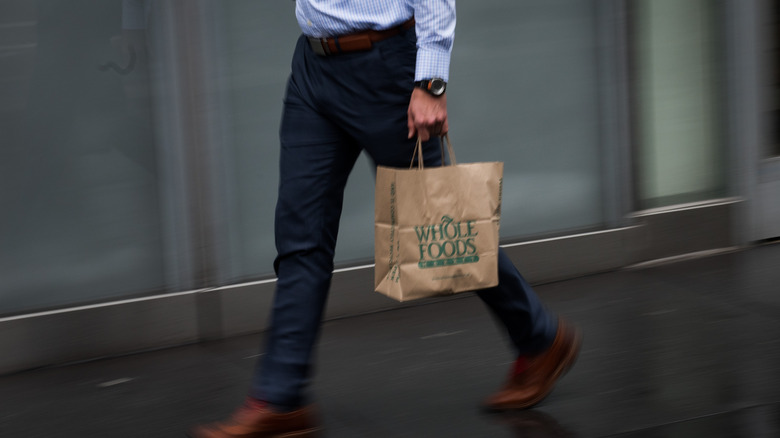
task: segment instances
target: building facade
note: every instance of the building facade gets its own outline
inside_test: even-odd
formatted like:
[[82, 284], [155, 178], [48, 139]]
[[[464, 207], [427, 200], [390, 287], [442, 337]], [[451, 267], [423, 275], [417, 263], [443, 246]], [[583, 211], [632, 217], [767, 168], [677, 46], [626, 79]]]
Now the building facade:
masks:
[[[276, 195], [279, 120], [291, 54], [298, 34], [293, 2], [240, 0], [11, 0], [0, 3], [0, 273], [0, 349], [12, 353], [0, 359], [1, 372], [255, 332], [264, 329], [274, 286], [273, 213]], [[780, 0], [485, 0], [458, 3], [458, 23], [448, 91], [451, 136], [460, 161], [503, 161], [505, 165], [501, 242], [531, 282], [548, 282], [670, 258], [727, 250], [780, 237], [780, 148], [778, 74], [780, 38]], [[337, 317], [398, 305], [373, 292], [373, 171], [364, 157], [356, 166], [347, 189], [328, 317]]]

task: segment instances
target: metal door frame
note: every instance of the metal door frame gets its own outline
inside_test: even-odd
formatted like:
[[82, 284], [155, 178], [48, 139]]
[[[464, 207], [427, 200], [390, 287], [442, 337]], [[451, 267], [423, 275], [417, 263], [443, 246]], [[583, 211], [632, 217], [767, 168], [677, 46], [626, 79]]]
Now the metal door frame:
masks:
[[762, 33], [760, 26], [762, 6], [766, 0], [727, 0], [726, 5], [726, 24], [727, 34], [725, 39], [727, 60], [728, 84], [729, 155], [732, 165], [732, 193], [745, 198], [737, 227], [738, 240], [743, 244], [780, 237], [780, 158], [762, 158], [766, 140], [766, 123], [762, 121], [766, 102], [762, 90], [765, 61], [762, 56]]

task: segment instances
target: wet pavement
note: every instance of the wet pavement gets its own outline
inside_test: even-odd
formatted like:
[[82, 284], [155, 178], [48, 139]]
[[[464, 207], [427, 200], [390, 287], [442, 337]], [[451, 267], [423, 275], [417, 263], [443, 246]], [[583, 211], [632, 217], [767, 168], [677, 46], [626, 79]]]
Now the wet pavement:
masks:
[[[482, 414], [478, 403], [500, 385], [512, 360], [505, 338], [477, 298], [468, 294], [440, 302], [330, 321], [324, 325], [314, 392], [329, 438], [460, 437], [780, 437], [780, 245], [774, 244], [722, 255], [647, 268], [625, 270], [539, 286], [535, 289], [550, 307], [582, 327], [586, 337], [578, 363], [537, 409], [508, 415]], [[225, 416], [243, 399], [263, 336], [255, 335], [0, 377], [0, 437], [181, 437], [188, 425]]]

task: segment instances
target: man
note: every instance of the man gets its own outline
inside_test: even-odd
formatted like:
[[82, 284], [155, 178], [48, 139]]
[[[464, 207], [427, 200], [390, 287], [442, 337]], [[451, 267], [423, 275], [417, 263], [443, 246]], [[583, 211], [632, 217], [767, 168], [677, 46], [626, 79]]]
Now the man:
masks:
[[[281, 127], [280, 185], [276, 214], [276, 242], [278, 255], [274, 263], [278, 281], [265, 354], [259, 362], [246, 403], [228, 421], [201, 426], [191, 432], [192, 437], [294, 437], [315, 436], [320, 428], [305, 391], [333, 268], [333, 257], [346, 180], [359, 154], [365, 150], [377, 165], [409, 167], [417, 135], [424, 141], [424, 159], [427, 167], [442, 164], [437, 142], [428, 140], [448, 132], [446, 85], [455, 25], [455, 0], [371, 0], [353, 1], [297, 0], [296, 15], [303, 32], [295, 49], [284, 105]], [[490, 410], [523, 409], [534, 405], [550, 392], [555, 381], [572, 365], [579, 351], [580, 337], [577, 331], [548, 312], [502, 251], [499, 257], [499, 286], [476, 292], [504, 324], [519, 356], [506, 386], [485, 403]]]

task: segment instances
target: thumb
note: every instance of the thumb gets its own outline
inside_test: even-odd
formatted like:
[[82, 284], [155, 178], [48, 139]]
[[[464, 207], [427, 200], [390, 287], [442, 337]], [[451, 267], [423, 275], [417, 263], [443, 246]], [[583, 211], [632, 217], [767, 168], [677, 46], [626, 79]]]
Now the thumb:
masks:
[[407, 121], [408, 133], [408, 139], [410, 139], [414, 136], [415, 132], [414, 122], [413, 118], [411, 114], [409, 114], [408, 117]]

